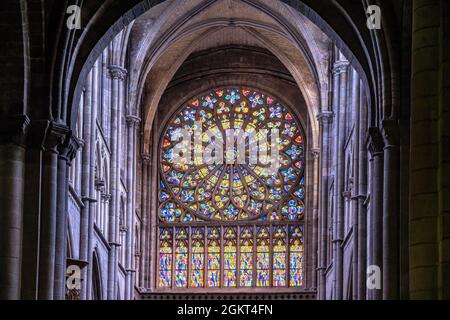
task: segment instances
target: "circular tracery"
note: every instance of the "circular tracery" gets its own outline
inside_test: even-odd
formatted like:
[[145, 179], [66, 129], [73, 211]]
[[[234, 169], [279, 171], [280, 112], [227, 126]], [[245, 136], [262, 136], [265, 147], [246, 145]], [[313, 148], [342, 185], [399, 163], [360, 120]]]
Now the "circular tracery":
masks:
[[[303, 216], [305, 191], [304, 186], [304, 141], [302, 128], [294, 115], [284, 104], [272, 97], [260, 92], [244, 88], [218, 89], [192, 99], [180, 109], [165, 130], [161, 143], [160, 170], [161, 177], [160, 188], [160, 207], [159, 214], [161, 222], [224, 221], [299, 221]], [[259, 132], [278, 130], [279, 134], [277, 141], [279, 166], [275, 173], [265, 174], [267, 168], [262, 161], [243, 163], [233, 162], [213, 163], [207, 164], [197, 161], [195, 150], [208, 146], [204, 132], [220, 133], [226, 138], [227, 130], [237, 130]], [[183, 151], [192, 155], [192, 161], [183, 163], [175, 162], [176, 154], [173, 148], [180, 143], [179, 135], [182, 129], [192, 133], [192, 139], [183, 141]], [[195, 132], [203, 132], [200, 138], [201, 145], [195, 145]], [[234, 148], [231, 153], [236, 153], [236, 147], [242, 142], [234, 136]], [[256, 146], [246, 140], [247, 153]], [[226, 154], [230, 154], [229, 148], [223, 146]]]

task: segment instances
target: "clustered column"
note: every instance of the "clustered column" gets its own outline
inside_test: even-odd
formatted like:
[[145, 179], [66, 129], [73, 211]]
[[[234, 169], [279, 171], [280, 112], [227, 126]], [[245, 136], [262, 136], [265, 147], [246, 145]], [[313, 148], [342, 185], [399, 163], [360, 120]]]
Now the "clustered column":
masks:
[[319, 299], [324, 300], [326, 299], [326, 270], [328, 261], [327, 260], [328, 232], [327, 229], [328, 224], [327, 220], [328, 214], [328, 193], [329, 167], [330, 143], [330, 137], [329, 133], [333, 117], [333, 113], [330, 111], [324, 111], [317, 117], [320, 125], [321, 139], [320, 175], [321, 179], [319, 192], [320, 196], [320, 217], [319, 221], [320, 235], [319, 239], [320, 243], [319, 248], [319, 259], [318, 268], [319, 276], [318, 287]]
[[123, 95], [125, 82], [127, 75], [127, 70], [119, 66], [111, 65], [109, 68], [109, 75], [112, 80], [111, 115], [111, 148], [112, 152], [111, 167], [111, 184], [110, 186], [111, 198], [109, 210], [109, 231], [108, 238], [111, 249], [108, 264], [108, 283], [107, 296], [109, 300], [115, 299], [117, 295], [116, 290], [118, 257], [118, 247], [119, 243], [118, 238], [119, 228], [118, 224], [120, 208], [120, 192], [118, 184], [120, 180], [120, 156], [122, 152], [120, 143], [122, 134], [121, 119], [121, 115], [123, 112]]
[[133, 115], [129, 115], [126, 119], [128, 128], [127, 135], [129, 149], [127, 153], [127, 184], [128, 188], [127, 209], [128, 209], [127, 222], [128, 230], [126, 242], [127, 253], [126, 260], [126, 284], [125, 293], [126, 299], [132, 299], [134, 292], [134, 277], [135, 273], [134, 262], [135, 264], [134, 255], [134, 236], [135, 204], [135, 198], [136, 156], [136, 131], [140, 123], [140, 119]]
[[22, 242], [21, 238], [23, 219], [23, 210], [24, 198], [23, 194], [25, 183], [25, 136], [27, 128], [29, 124], [29, 119], [24, 116], [18, 116], [11, 119], [0, 119], [0, 219], [0, 300], [7, 299], [19, 299], [20, 295], [20, 290], [22, 254]]
[[151, 196], [150, 182], [151, 178], [151, 163], [152, 157], [148, 154], [143, 154], [142, 157], [142, 214], [141, 237], [141, 247], [140, 272], [139, 277], [140, 275], [139, 284], [140, 288], [144, 289], [148, 288], [149, 284], [148, 284], [150, 260], [149, 253], [146, 249], [150, 247], [150, 229], [149, 222], [151, 221], [149, 215]]
[[333, 106], [336, 116], [334, 143], [336, 152], [335, 152], [333, 165], [335, 174], [334, 181], [334, 205], [335, 211], [333, 239], [334, 253], [334, 261], [333, 265], [334, 275], [334, 298], [338, 300], [343, 300], [343, 251], [342, 244], [344, 240], [344, 192], [345, 156], [344, 152], [345, 142], [346, 106], [347, 100], [347, 79], [349, 66], [349, 62], [345, 60], [341, 59], [335, 63], [333, 71], [334, 77], [334, 89]]
[[[370, 265], [379, 268], [382, 273], [377, 276], [382, 276], [383, 256], [383, 178], [384, 174], [383, 167], [384, 145], [383, 138], [379, 129], [377, 128], [370, 128], [369, 130], [368, 149], [372, 158], [371, 185], [370, 199], [371, 217], [371, 246]], [[375, 280], [374, 287], [369, 288], [369, 294], [368, 298], [374, 300], [382, 300], [382, 291]]]

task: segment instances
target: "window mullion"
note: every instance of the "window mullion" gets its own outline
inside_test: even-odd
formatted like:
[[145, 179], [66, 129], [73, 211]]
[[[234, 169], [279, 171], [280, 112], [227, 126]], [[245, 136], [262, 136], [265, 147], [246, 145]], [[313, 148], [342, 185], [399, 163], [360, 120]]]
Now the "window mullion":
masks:
[[236, 234], [237, 239], [235, 240], [237, 240], [236, 245], [237, 243], [236, 250], [236, 287], [241, 287], [240, 279], [241, 269], [240, 257], [241, 249], [241, 236], [240, 238], [241, 230], [242, 226], [238, 226], [237, 229], [237, 236]]
[[255, 225], [253, 225], [253, 245], [252, 249], [253, 253], [252, 262], [252, 287], [256, 287], [257, 275], [257, 265], [256, 267], [257, 261], [257, 226]]
[[176, 264], [176, 236], [175, 231], [176, 233], [176, 228], [174, 227], [172, 227], [172, 253], [171, 278], [171, 287], [174, 288], [175, 288], [175, 278], [176, 268], [175, 270]]
[[187, 267], [187, 288], [190, 288], [191, 278], [191, 270], [192, 252], [192, 227], [188, 227], [188, 248]]
[[274, 255], [273, 248], [273, 226], [274, 225], [270, 224], [270, 233], [269, 231], [270, 236], [269, 255], [269, 277], [269, 286], [272, 287], [273, 287], [273, 253]]
[[208, 286], [207, 280], [208, 278], [208, 236], [208, 229], [205, 225], [204, 228], [204, 240], [205, 238], [204, 245], [204, 272], [203, 276], [204, 280], [204, 288], [207, 288]]
[[220, 226], [220, 272], [219, 276], [220, 284], [220, 288], [224, 288], [225, 275], [224, 274], [224, 236], [223, 238], [224, 231], [224, 227], [222, 226]]
[[289, 223], [286, 227], [286, 244], [285, 248], [286, 252], [285, 256], [286, 262], [285, 267], [286, 265], [285, 271], [286, 269], [286, 276], [285, 274], [286, 280], [286, 287], [289, 287], [290, 285], [290, 255], [289, 232], [290, 232], [289, 227], [290, 229]]

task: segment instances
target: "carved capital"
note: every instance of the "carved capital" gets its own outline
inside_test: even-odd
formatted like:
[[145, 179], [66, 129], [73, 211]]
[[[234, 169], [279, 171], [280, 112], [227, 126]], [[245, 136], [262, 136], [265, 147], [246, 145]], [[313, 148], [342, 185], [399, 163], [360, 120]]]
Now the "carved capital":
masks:
[[144, 165], [148, 165], [152, 162], [151, 161], [152, 158], [150, 154], [143, 154], [142, 157], [142, 161]]
[[339, 75], [343, 73], [348, 72], [348, 68], [350, 65], [350, 63], [348, 61], [344, 60], [338, 60], [340, 61], [336, 61], [333, 66], [333, 74], [335, 75]]
[[110, 65], [108, 68], [109, 73], [109, 77], [114, 80], [121, 80], [121, 81], [125, 80], [128, 74], [127, 70], [122, 67], [115, 65]]
[[368, 149], [372, 156], [378, 155], [383, 152], [384, 148], [384, 144], [383, 137], [379, 129], [375, 127], [369, 129], [369, 132], [367, 140], [367, 145]]
[[0, 143], [14, 143], [22, 145], [25, 144], [26, 137], [27, 133], [30, 123], [30, 119], [25, 115], [16, 115], [4, 118], [0, 118]]
[[331, 111], [323, 111], [317, 115], [317, 120], [318, 120], [320, 124], [327, 124], [332, 123], [334, 117], [334, 113]]
[[101, 194], [101, 199], [105, 202], [110, 202], [112, 198], [112, 195], [104, 193]]
[[399, 126], [398, 121], [394, 120], [383, 120], [382, 123], [382, 132], [386, 148], [398, 146], [399, 144]]
[[70, 132], [67, 136], [65, 141], [58, 149], [59, 153], [59, 157], [65, 160], [70, 164], [76, 156], [78, 151], [81, 147], [81, 141]]
[[312, 150], [310, 151], [312, 159], [315, 160], [319, 158], [321, 151], [319, 148], [312, 148], [314, 149], [310, 149]]
[[98, 191], [104, 191], [105, 189], [105, 181], [102, 179], [96, 178], [94, 183], [95, 185], [95, 189]]
[[128, 115], [126, 118], [126, 122], [128, 127], [131, 128], [137, 128], [141, 121], [141, 119], [139, 117], [131, 115]]
[[46, 129], [46, 134], [44, 142], [44, 146], [45, 150], [55, 153], [58, 153], [59, 149], [65, 142], [66, 138], [70, 131], [68, 127], [64, 124], [56, 122], [50, 122], [47, 131]]
[[343, 192], [342, 195], [344, 199], [350, 200], [352, 196], [352, 192], [349, 190], [347, 190]]

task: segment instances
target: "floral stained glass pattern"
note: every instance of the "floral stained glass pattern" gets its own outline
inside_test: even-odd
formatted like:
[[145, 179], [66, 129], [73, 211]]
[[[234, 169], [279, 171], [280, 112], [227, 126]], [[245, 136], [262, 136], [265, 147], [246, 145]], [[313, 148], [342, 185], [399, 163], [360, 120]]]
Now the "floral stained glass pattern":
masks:
[[[160, 147], [160, 180], [158, 192], [159, 208], [159, 237], [158, 248], [159, 288], [176, 289], [227, 289], [240, 288], [299, 287], [303, 286], [303, 219], [305, 214], [304, 145], [304, 132], [294, 113], [280, 101], [266, 94], [247, 88], [218, 88], [206, 94], [189, 99], [170, 120], [161, 138]], [[257, 140], [265, 138], [261, 132], [276, 130], [280, 135], [266, 137], [273, 143], [266, 151], [270, 154], [276, 147], [278, 163], [277, 170], [269, 173], [260, 144], [237, 133], [258, 132]], [[223, 162], [206, 163], [202, 152], [212, 146], [206, 131], [224, 135], [223, 146], [214, 151], [214, 155], [221, 149], [225, 150]], [[175, 150], [186, 156], [186, 161], [181, 163], [174, 160], [179, 156]], [[181, 132], [189, 132], [191, 140], [180, 140]], [[240, 151], [239, 145], [245, 146], [245, 152]], [[253, 155], [258, 155], [256, 161], [251, 161]]]

